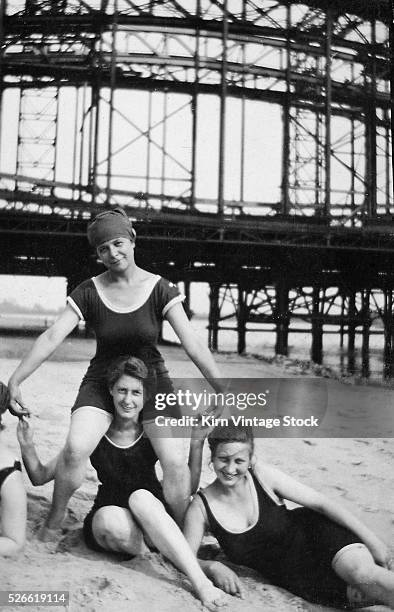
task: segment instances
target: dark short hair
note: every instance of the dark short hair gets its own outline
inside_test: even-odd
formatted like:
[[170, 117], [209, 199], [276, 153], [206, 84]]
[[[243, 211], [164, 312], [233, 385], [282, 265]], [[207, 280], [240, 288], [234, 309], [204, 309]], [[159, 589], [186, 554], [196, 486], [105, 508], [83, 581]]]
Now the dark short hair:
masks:
[[144, 383], [144, 389], [149, 377], [148, 369], [144, 362], [138, 358], [131, 356], [120, 356], [108, 367], [106, 379], [109, 388], [112, 388], [119, 378], [123, 375], [127, 375], [140, 380]]
[[222, 443], [230, 443], [237, 442], [249, 444], [252, 455], [254, 451], [254, 437], [252, 427], [240, 427], [230, 424], [228, 425], [219, 425], [208, 435], [208, 443], [211, 453], [211, 457], [214, 458], [218, 445]]

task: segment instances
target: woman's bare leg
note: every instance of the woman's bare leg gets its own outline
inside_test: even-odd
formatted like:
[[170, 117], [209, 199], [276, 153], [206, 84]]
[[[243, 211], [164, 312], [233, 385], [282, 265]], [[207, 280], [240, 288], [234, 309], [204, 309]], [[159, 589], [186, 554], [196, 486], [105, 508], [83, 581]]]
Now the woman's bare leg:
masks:
[[184, 440], [180, 438], [171, 437], [171, 430], [163, 431], [165, 428], [160, 428], [153, 422], [144, 422], [144, 430], [150, 440], [158, 458], [163, 472], [163, 489], [165, 498], [172, 510], [174, 518], [180, 527], [182, 527], [185, 513], [190, 502], [191, 488], [191, 480], [190, 473], [185, 455], [185, 449]]
[[117, 506], [104, 506], [95, 512], [92, 522], [92, 529], [95, 539], [99, 545], [108, 550], [127, 553], [134, 555], [147, 553], [149, 549], [144, 540], [143, 533], [132, 517], [131, 513], [128, 509]]
[[369, 603], [378, 603], [386, 605], [394, 610], [394, 573], [387, 569], [377, 565], [368, 549], [364, 546], [346, 548], [340, 551], [340, 556], [333, 566], [334, 571], [345, 581], [350, 585], [356, 587], [364, 596]]
[[129, 504], [131, 512], [149, 538], [162, 554], [170, 560], [174, 565], [188, 576], [197, 595], [205, 606], [213, 610], [218, 606], [225, 605], [226, 599], [224, 592], [214, 586], [204, 573], [178, 526], [166, 511], [162, 503], [147, 490], [140, 489], [130, 495]]
[[79, 409], [72, 415], [69, 433], [65, 446], [59, 457], [55, 472], [55, 482], [51, 508], [40, 536], [43, 541], [51, 540], [53, 536], [53, 531], [60, 529], [69, 499], [81, 484], [84, 478], [86, 471], [87, 460], [111, 424], [112, 418], [110, 414], [100, 410], [84, 407]]

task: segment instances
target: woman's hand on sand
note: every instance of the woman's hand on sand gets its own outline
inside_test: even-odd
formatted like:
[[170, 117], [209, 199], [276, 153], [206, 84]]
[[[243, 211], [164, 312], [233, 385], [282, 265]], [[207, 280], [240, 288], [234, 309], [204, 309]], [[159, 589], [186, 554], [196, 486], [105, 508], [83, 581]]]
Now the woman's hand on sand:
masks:
[[21, 448], [22, 449], [33, 445], [33, 430], [28, 421], [22, 417], [19, 420], [17, 427], [17, 438]]
[[216, 587], [207, 579], [207, 584], [197, 590], [197, 594], [200, 600], [204, 607], [213, 612], [216, 612], [218, 608], [224, 607], [229, 603], [229, 599], [227, 595], [220, 589]]
[[213, 562], [209, 568], [209, 577], [214, 583], [218, 587], [228, 594], [244, 599], [246, 594], [245, 590], [240, 579], [234, 571], [220, 562]]
[[393, 562], [392, 555], [390, 555], [389, 551], [385, 544], [378, 539], [375, 540], [377, 542], [369, 543], [368, 547], [377, 565], [378, 565], [387, 569], [393, 569]]
[[12, 415], [20, 418], [24, 416], [30, 417], [30, 413], [28, 409], [24, 405], [20, 389], [20, 386], [15, 384], [10, 380], [8, 384], [8, 387], [10, 395], [10, 401], [9, 410]]

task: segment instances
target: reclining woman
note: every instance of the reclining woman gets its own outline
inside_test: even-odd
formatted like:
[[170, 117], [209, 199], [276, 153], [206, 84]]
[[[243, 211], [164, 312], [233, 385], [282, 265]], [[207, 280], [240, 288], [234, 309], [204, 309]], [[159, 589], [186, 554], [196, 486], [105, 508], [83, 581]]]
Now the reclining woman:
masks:
[[[167, 320], [178, 336], [187, 354], [214, 387], [219, 391], [218, 370], [210, 352], [199, 340], [187, 318], [181, 303], [184, 297], [172, 283], [137, 266], [134, 257], [136, 233], [124, 210], [117, 208], [100, 213], [88, 227], [88, 240], [107, 270], [97, 276], [83, 282], [71, 292], [66, 308], [54, 324], [40, 336], [10, 378], [11, 409], [18, 417], [29, 413], [23, 406], [20, 384], [44, 362], [82, 319], [94, 330], [97, 341], [96, 353], [83, 379], [73, 408], [69, 434], [56, 469], [52, 506], [40, 535], [41, 540], [56, 540], [60, 535], [61, 525], [69, 498], [82, 483], [89, 457], [110, 425], [113, 417], [113, 404], [104, 380], [106, 371], [113, 359], [122, 354], [138, 356], [155, 374], [159, 392], [172, 392], [172, 384], [157, 344], [163, 319]], [[148, 402], [143, 409], [144, 429], [151, 441], [163, 469], [163, 487], [165, 498], [172, 508], [175, 520], [181, 525], [190, 499], [190, 475], [184, 460], [182, 438], [171, 437], [171, 430], [158, 436], [154, 421], [155, 407]]]
[[[196, 495], [186, 514], [184, 532], [186, 539], [197, 555], [205, 529], [209, 528], [231, 562], [253, 568], [272, 582], [311, 602], [343, 608], [358, 604], [369, 605], [379, 603], [394, 608], [394, 573], [389, 571], [390, 560], [385, 545], [356, 517], [333, 501], [273, 467], [255, 462], [253, 435], [250, 430], [228, 426], [215, 428], [208, 437], [213, 466], [216, 476], [215, 481]], [[228, 593], [243, 596], [242, 583], [233, 570], [215, 561], [200, 561], [201, 566], [214, 583]], [[285, 498], [304, 507], [289, 510], [284, 503]]]
[[26, 521], [26, 494], [22, 477], [20, 462], [15, 458], [15, 454], [7, 447], [5, 437], [3, 432], [4, 428], [2, 421], [2, 414], [7, 410], [9, 402], [9, 396], [6, 386], [0, 383], [0, 556], [12, 556], [18, 553], [23, 547], [25, 543]]
[[[156, 455], [148, 438], [144, 436], [140, 417], [144, 402], [148, 398], [147, 383], [148, 371], [144, 363], [135, 357], [118, 359], [109, 370], [107, 379], [114, 406], [114, 419], [108, 431], [92, 454], [90, 459], [101, 483], [92, 508], [84, 521], [83, 532], [86, 544], [94, 550], [120, 552], [135, 555], [149, 551], [151, 544], [188, 576], [197, 595], [203, 604], [213, 610], [225, 603], [225, 594], [213, 585], [203, 572], [180, 530], [170, 515], [168, 506], [164, 498], [162, 489], [155, 472]], [[20, 419], [17, 431], [24, 463], [30, 478], [35, 486], [53, 480], [57, 457], [45, 465], [40, 462], [34, 446], [31, 427], [25, 419]]]

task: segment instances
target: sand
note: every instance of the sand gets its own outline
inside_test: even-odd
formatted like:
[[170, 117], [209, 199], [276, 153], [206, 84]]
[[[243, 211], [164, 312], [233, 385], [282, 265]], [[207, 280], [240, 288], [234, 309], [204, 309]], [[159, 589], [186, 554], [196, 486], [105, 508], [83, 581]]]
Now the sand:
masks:
[[[52, 489], [51, 484], [34, 488], [25, 477], [28, 494], [28, 540], [25, 550], [16, 559], [0, 561], [1, 588], [5, 590], [69, 590], [71, 610], [153, 612], [193, 611], [201, 610], [201, 605], [192, 593], [189, 583], [171, 564], [155, 553], [129, 560], [122, 560], [110, 554], [99, 554], [87, 549], [81, 538], [81, 524], [92, 503], [97, 484], [95, 472], [90, 468], [83, 486], [77, 491], [70, 502], [65, 525], [65, 535], [54, 552], [36, 539], [36, 533], [47, 512]], [[394, 528], [392, 514], [394, 495], [393, 447], [391, 438], [391, 413], [392, 391], [384, 388], [344, 384], [331, 379], [328, 383], [329, 411], [337, 415], [348, 409], [357, 422], [359, 406], [371, 408], [387, 432], [387, 437], [272, 439], [259, 439], [256, 445], [257, 455], [354, 510], [387, 544], [394, 552]], [[93, 349], [93, 340], [73, 339], [66, 341], [49, 362], [45, 363], [23, 386], [23, 398], [32, 411], [36, 444], [43, 459], [48, 459], [60, 449], [65, 439], [69, 421], [69, 410]], [[249, 570], [243, 568], [239, 571], [247, 590], [247, 598], [243, 601], [233, 597], [225, 609], [229, 612], [260, 611], [329, 610], [308, 603], [268, 583]], [[297, 368], [289, 369], [280, 364], [269, 364], [252, 358], [218, 354], [217, 358], [223, 375], [230, 377], [256, 377], [278, 378], [291, 375], [297, 377]], [[7, 335], [0, 338], [0, 379], [5, 381], [34, 338]], [[180, 348], [164, 347], [163, 352], [173, 377], [197, 376], [197, 371]], [[5, 416], [7, 430], [2, 434], [8, 446], [19, 453], [15, 434], [16, 420], [10, 415]], [[213, 477], [205, 458], [202, 484], [208, 483]], [[29, 610], [44, 609], [30, 605]], [[376, 605], [373, 610], [384, 610]]]

